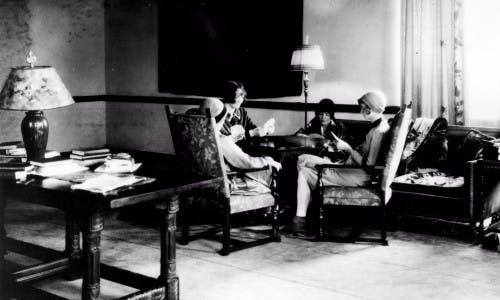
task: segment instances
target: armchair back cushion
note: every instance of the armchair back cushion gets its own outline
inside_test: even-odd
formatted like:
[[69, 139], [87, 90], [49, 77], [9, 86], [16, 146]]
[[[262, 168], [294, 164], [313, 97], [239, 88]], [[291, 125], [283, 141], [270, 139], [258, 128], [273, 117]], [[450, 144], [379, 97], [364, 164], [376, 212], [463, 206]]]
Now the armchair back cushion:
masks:
[[383, 174], [381, 182], [381, 188], [385, 195], [384, 201], [387, 203], [391, 197], [392, 193], [390, 186], [395, 177], [403, 151], [408, 130], [410, 124], [411, 110], [411, 105], [405, 105], [399, 113], [392, 120], [390, 129], [387, 133], [386, 139], [387, 143], [387, 152], [381, 154], [385, 156], [385, 161]]
[[[221, 177], [227, 180], [222, 153], [219, 146], [218, 136], [215, 133], [215, 120], [204, 115], [184, 114], [171, 114], [167, 106], [167, 113], [173, 144], [178, 158], [185, 176], [203, 179], [207, 179]], [[224, 193], [229, 198], [229, 183], [225, 182]]]

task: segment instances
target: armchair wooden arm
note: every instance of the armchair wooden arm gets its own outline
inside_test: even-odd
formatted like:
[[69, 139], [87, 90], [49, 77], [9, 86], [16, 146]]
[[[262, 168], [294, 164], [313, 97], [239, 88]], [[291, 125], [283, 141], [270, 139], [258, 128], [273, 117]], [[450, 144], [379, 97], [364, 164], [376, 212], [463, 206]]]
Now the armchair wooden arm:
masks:
[[[228, 177], [244, 174], [249, 173], [261, 171], [266, 170], [270, 169], [269, 168], [267, 165], [266, 167], [249, 169], [243, 169], [233, 168], [232, 171], [229, 171], [226, 173]], [[275, 171], [274, 167], [273, 170], [274, 171]]]

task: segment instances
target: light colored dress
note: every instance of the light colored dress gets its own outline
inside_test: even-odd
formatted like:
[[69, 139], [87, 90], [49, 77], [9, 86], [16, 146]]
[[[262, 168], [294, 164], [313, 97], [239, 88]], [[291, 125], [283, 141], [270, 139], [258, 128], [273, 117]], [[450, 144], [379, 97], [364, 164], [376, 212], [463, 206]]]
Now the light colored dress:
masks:
[[[222, 151], [226, 164], [227, 170], [230, 171], [235, 168], [244, 170], [249, 169], [263, 168], [269, 165], [267, 160], [263, 157], [254, 157], [247, 154], [233, 141], [232, 137], [221, 134], [219, 138]], [[272, 171], [269, 167], [267, 170], [253, 172], [231, 178], [231, 194], [252, 195], [271, 192], [269, 188], [271, 181], [271, 175]]]
[[[365, 137], [365, 141], [358, 147], [354, 150], [356, 155], [362, 156], [362, 165], [371, 166], [375, 165], [385, 134], [389, 129], [389, 125], [385, 119], [381, 119], [376, 126], [372, 127]], [[371, 175], [360, 169], [327, 169], [322, 177], [324, 184], [328, 185], [349, 186], [365, 186], [371, 181]], [[298, 157], [297, 168], [300, 176], [304, 176], [310, 189], [314, 190], [316, 186], [318, 175], [315, 166], [318, 164], [328, 164], [332, 163], [330, 159], [326, 157], [322, 158], [314, 155], [305, 154]], [[351, 156], [346, 163], [348, 165], [357, 165]]]

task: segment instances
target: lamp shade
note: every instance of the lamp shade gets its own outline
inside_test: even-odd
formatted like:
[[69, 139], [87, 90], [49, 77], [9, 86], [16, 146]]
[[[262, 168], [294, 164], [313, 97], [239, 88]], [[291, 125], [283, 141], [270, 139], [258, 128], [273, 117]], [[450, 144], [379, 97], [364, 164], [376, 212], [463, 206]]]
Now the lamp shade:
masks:
[[322, 53], [321, 48], [317, 45], [303, 45], [293, 51], [291, 62], [291, 67], [292, 71], [301, 71], [316, 70], [320, 70], [324, 69], [324, 62]]
[[70, 105], [74, 103], [73, 99], [60, 78], [55, 69], [49, 66], [36, 66], [34, 67], [25, 66], [12, 69], [0, 93], [0, 109], [11, 110], [23, 110], [27, 111], [49, 109]]

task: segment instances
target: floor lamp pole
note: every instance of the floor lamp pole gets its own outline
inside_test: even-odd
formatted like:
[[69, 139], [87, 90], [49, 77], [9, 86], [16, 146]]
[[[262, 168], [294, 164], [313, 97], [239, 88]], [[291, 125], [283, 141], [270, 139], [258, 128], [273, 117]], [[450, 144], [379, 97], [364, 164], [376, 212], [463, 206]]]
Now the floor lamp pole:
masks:
[[304, 100], [305, 98], [304, 107], [304, 129], [306, 129], [308, 123], [307, 121], [307, 117], [308, 109], [307, 111], [308, 97], [308, 84], [309, 82], [308, 71], [304, 71], [303, 81], [304, 93]]

